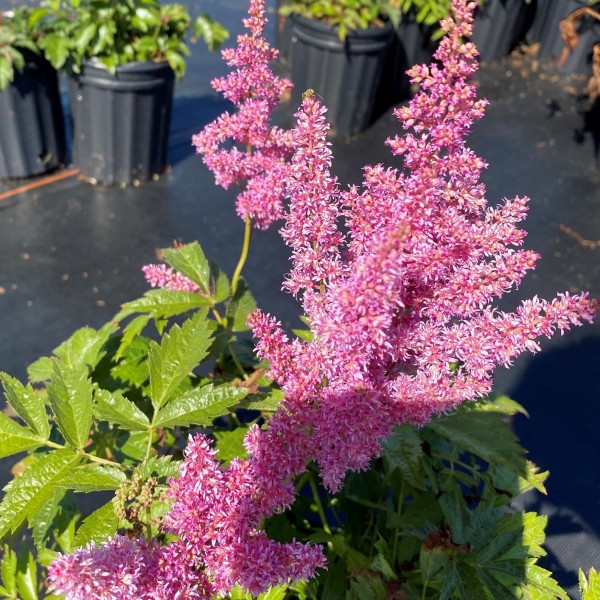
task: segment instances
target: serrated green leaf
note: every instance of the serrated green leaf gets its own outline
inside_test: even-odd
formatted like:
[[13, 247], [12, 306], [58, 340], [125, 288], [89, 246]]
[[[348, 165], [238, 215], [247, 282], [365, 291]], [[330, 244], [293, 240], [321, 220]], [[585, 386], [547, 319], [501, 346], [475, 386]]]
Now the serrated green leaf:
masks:
[[76, 448], [83, 449], [89, 437], [92, 420], [92, 385], [88, 375], [88, 366], [81, 363], [70, 368], [61, 360], [55, 360], [52, 380], [47, 385], [48, 395], [60, 432], [68, 443]]
[[53, 371], [53, 359], [49, 357], [42, 357], [28, 366], [27, 371], [30, 382], [34, 383], [38, 383], [46, 381], [50, 379]]
[[134, 338], [130, 344], [124, 350], [122, 356], [117, 364], [111, 367], [110, 371], [111, 377], [122, 382], [134, 387], [142, 387], [149, 378], [148, 359], [148, 354], [150, 346], [150, 340], [142, 336], [139, 336]]
[[4, 373], [0, 373], [0, 379], [4, 388], [7, 401], [12, 407], [40, 438], [47, 440], [50, 433], [50, 428], [44, 403], [40, 396], [29, 386], [25, 386], [15, 379]]
[[210, 266], [198, 242], [194, 242], [177, 248], [162, 249], [163, 258], [168, 262], [171, 267], [198, 285], [205, 294], [210, 294]]
[[240, 278], [234, 295], [227, 306], [226, 314], [228, 327], [233, 331], [245, 331], [249, 328], [246, 326], [248, 314], [256, 310], [256, 302], [248, 286], [243, 278]]
[[53, 496], [57, 483], [68, 474], [73, 467], [80, 462], [81, 457], [70, 450], [56, 450], [41, 457], [21, 474], [10, 482], [4, 489], [6, 493], [0, 505], [0, 539], [9, 531], [14, 531], [24, 520], [33, 518], [41, 506]]
[[536, 589], [540, 591], [552, 594], [564, 600], [569, 600], [568, 596], [565, 591], [561, 588], [555, 580], [551, 577], [552, 573], [540, 567], [532, 562], [536, 559], [528, 561], [526, 568], [526, 583]]
[[34, 544], [39, 553], [48, 541], [48, 536], [54, 520], [58, 513], [60, 507], [59, 504], [64, 497], [66, 492], [63, 488], [57, 487], [49, 501], [43, 504], [30, 521], [30, 525], [32, 529], [32, 536]]
[[440, 506], [452, 534], [452, 538], [455, 543], [460, 544], [467, 542], [464, 535], [465, 527], [465, 515], [466, 511], [465, 502], [459, 488], [456, 484], [450, 491], [442, 494], [439, 499]]
[[66, 366], [74, 370], [78, 370], [79, 366], [86, 365], [91, 372], [97, 365], [105, 354], [102, 349], [110, 337], [118, 328], [110, 322], [97, 331], [89, 327], [85, 327], [78, 330], [67, 340], [61, 344], [53, 351], [55, 355], [63, 361]]
[[45, 440], [41, 439], [38, 435], [28, 428], [23, 427], [0, 411], [0, 458], [12, 455], [16, 453], [43, 445]]
[[155, 342], [151, 342], [148, 361], [150, 372], [150, 396], [155, 410], [159, 410], [173, 395], [182, 381], [208, 354], [208, 349], [211, 343], [211, 336], [204, 313], [198, 312], [190, 319], [185, 322], [181, 328], [177, 325], [173, 325], [168, 334], [164, 334], [160, 346]]
[[117, 361], [122, 357], [125, 350], [138, 335], [139, 336], [151, 318], [151, 314], [142, 314], [131, 320], [124, 329], [120, 344], [115, 357]]
[[7, 545], [5, 545], [2, 560], [0, 564], [0, 570], [2, 577], [3, 584], [7, 591], [9, 596], [16, 597], [17, 591], [16, 581], [17, 561], [16, 553]]
[[90, 464], [75, 469], [57, 484], [62, 488], [71, 489], [76, 492], [86, 492], [112, 490], [118, 489], [127, 479], [125, 474], [121, 469], [108, 465]]
[[228, 298], [230, 294], [230, 283], [228, 278], [224, 271], [222, 271], [218, 265], [212, 261], [210, 262], [211, 282], [211, 292], [214, 304], [222, 302]]
[[147, 291], [142, 298], [126, 303], [122, 306], [122, 310], [114, 317], [114, 321], [119, 321], [128, 316], [135, 313], [149, 313], [154, 319], [166, 318], [185, 313], [189, 311], [202, 308], [211, 305], [211, 299], [196, 292], [161, 289]]
[[235, 458], [242, 458], [247, 456], [247, 451], [243, 444], [244, 439], [247, 431], [246, 427], [240, 427], [232, 431], [213, 431], [214, 435], [217, 441], [215, 446], [218, 450], [218, 459], [224, 463], [227, 463]]
[[581, 598], [581, 600], [600, 600], [600, 574], [593, 568], [589, 569], [587, 579], [582, 569], [580, 568], [578, 573], [579, 577], [579, 587]]
[[110, 422], [121, 426], [126, 429], [134, 431], [147, 431], [150, 425], [148, 417], [132, 402], [117, 392], [112, 392], [102, 389], [97, 389], [94, 394], [94, 398], [93, 413], [96, 418]]
[[179, 465], [182, 461], [173, 460], [171, 456], [167, 455], [166, 456], [156, 457], [151, 457], [146, 461], [137, 467], [136, 470], [141, 473], [143, 479], [147, 479], [153, 476], [160, 478], [178, 477], [179, 473]]
[[17, 563], [17, 570], [16, 579], [18, 596], [22, 600], [38, 600], [37, 587], [37, 569], [35, 560], [26, 543], [22, 543], [21, 549]]
[[402, 474], [403, 478], [413, 487], [425, 492], [427, 488], [424, 481], [422, 465], [422, 460], [424, 455], [422, 447], [422, 440], [414, 427], [409, 425], [403, 425], [395, 428], [393, 435], [385, 441], [382, 447], [382, 455], [388, 464], [390, 471], [397, 467]]
[[492, 464], [504, 464], [522, 475], [526, 475], [526, 462], [523, 457], [524, 451], [517, 442], [514, 433], [508, 428], [503, 420], [506, 416], [503, 412], [490, 410], [479, 410], [476, 406], [472, 407], [464, 406], [453, 414], [435, 419], [428, 424], [428, 428], [447, 438], [460, 447], [468, 450], [477, 456]]
[[429, 582], [433, 580], [441, 569], [444, 568], [450, 559], [450, 553], [447, 549], [440, 547], [436, 547], [428, 550], [423, 547], [421, 547], [419, 558], [419, 563], [423, 580], [423, 582]]
[[73, 548], [81, 547], [89, 543], [93, 543], [97, 544], [113, 536], [117, 531], [119, 523], [114, 511], [112, 500], [89, 515], [83, 522], [81, 526], [78, 530], [73, 544]]
[[118, 438], [117, 437], [115, 451], [127, 457], [140, 461], [144, 460], [146, 457], [149, 433], [145, 432], [127, 432]]
[[229, 413], [229, 408], [244, 398], [248, 392], [246, 388], [224, 385], [215, 388], [212, 383], [199, 388], [195, 388], [172, 401], [160, 411], [156, 423], [156, 427], [168, 427], [198, 425], [211, 425], [213, 418]]

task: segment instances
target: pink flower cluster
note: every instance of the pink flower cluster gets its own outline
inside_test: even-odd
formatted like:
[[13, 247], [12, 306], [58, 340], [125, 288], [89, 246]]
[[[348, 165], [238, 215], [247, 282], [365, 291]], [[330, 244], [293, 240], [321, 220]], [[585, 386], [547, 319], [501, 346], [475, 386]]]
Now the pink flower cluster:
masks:
[[174, 269], [163, 264], [149, 264], [141, 268], [148, 283], [154, 288], [156, 287], [179, 291], [189, 291], [202, 293], [200, 287], [188, 278], [174, 270]]
[[[281, 162], [261, 163], [260, 182], [284, 169], [290, 204], [282, 234], [293, 253], [293, 267], [283, 287], [302, 299], [313, 340], [289, 339], [275, 319], [258, 311], [249, 316], [259, 355], [271, 361], [270, 375], [284, 388], [285, 399], [264, 429], [253, 426], [244, 438], [249, 458], [234, 461], [223, 471], [205, 437], [191, 438], [178, 480], [170, 481], [173, 506], [164, 523], [179, 540], [161, 548], [118, 537], [97, 549], [88, 548], [52, 563], [49, 581], [70, 600], [82, 598], [160, 598], [158, 581], [175, 598], [205, 598], [210, 593], [224, 593], [236, 583], [255, 594], [280, 581], [310, 577], [325, 563], [319, 548], [296, 543], [282, 545], [270, 540], [259, 528], [260, 520], [288, 507], [294, 502], [294, 481], [311, 460], [319, 464], [324, 485], [338, 491], [348, 470], [366, 469], [395, 424], [407, 422], [417, 425], [491, 391], [493, 369], [509, 365], [522, 351], [538, 351], [538, 339], [593, 319], [598, 305], [586, 295], [560, 295], [550, 302], [536, 298], [523, 302], [514, 313], [494, 309], [493, 302], [518, 285], [526, 272], [534, 268], [537, 254], [520, 248], [525, 233], [517, 227], [526, 216], [527, 198], [508, 200], [498, 207], [488, 207], [479, 177], [485, 163], [465, 146], [464, 138], [486, 106], [466, 80], [477, 70], [476, 47], [462, 39], [471, 35], [474, 1], [452, 0], [453, 17], [441, 22], [445, 35], [435, 56], [439, 64], [417, 66], [409, 73], [422, 89], [409, 105], [395, 112], [407, 133], [387, 141], [395, 155], [404, 157], [402, 170], [366, 166], [362, 187], [341, 192], [330, 172], [331, 157], [326, 138], [325, 110], [313, 96], [307, 95], [297, 115], [299, 125], [289, 137], [295, 153], [288, 171]], [[264, 74], [268, 51], [259, 37], [262, 30], [262, 3], [253, 0], [247, 24], [253, 35], [240, 37], [238, 50], [225, 55], [240, 71], [216, 85], [236, 102], [268, 108], [285, 86]], [[222, 184], [231, 184], [267, 148], [253, 155], [216, 150], [216, 145], [232, 132], [249, 141], [247, 114], [241, 110], [237, 117], [224, 116], [195, 141], [206, 150]], [[176, 286], [177, 274], [148, 269], [153, 282]]]
[[[264, 229], [283, 216], [282, 201], [283, 185], [289, 168], [287, 160], [290, 154], [291, 133], [269, 125], [271, 112], [279, 102], [282, 94], [291, 88], [289, 80], [274, 76], [268, 63], [276, 58], [278, 51], [270, 47], [262, 35], [265, 23], [264, 12], [264, 0], [251, 0], [249, 13], [250, 17], [244, 20], [244, 26], [250, 30], [250, 35], [240, 35], [237, 39], [237, 48], [224, 50], [222, 54], [228, 65], [237, 69], [226, 77], [213, 80], [212, 87], [234, 103], [237, 110], [234, 114], [224, 113], [191, 139], [198, 153], [203, 155], [203, 161], [214, 174], [216, 183], [227, 189], [234, 183], [241, 187], [236, 204], [237, 213], [242, 219], [251, 218], [255, 227]], [[222, 147], [227, 140], [233, 140], [233, 148]]]

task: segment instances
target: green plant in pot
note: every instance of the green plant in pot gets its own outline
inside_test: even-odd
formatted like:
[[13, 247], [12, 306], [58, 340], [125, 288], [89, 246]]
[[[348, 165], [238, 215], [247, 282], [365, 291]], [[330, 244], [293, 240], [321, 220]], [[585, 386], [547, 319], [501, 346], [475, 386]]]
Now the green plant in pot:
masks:
[[307, 89], [312, 89], [323, 98], [328, 108], [328, 117], [336, 134], [345, 135], [356, 133], [365, 129], [371, 122], [377, 88], [381, 77], [383, 65], [393, 36], [393, 23], [397, 23], [400, 15], [398, 5], [384, 0], [293, 0], [280, 7], [280, 14], [292, 16], [290, 52], [293, 88], [292, 103], [297, 106], [301, 101], [301, 95]]
[[52, 0], [44, 15], [53, 24], [53, 31], [44, 37], [40, 45], [53, 65], [69, 75], [69, 92], [73, 132], [73, 162], [91, 182], [128, 184], [150, 179], [167, 168], [167, 146], [174, 82], [185, 73], [185, 58], [189, 53], [187, 35], [192, 34], [192, 42], [201, 35], [211, 51], [229, 36], [227, 31], [204, 13], [192, 20], [187, 6], [180, 4], [161, 5], [157, 0]]
[[64, 125], [56, 72], [40, 53], [40, 43], [46, 33], [34, 10], [24, 6], [11, 11], [0, 12], [0, 178], [24, 177], [39, 174], [56, 167], [65, 161]]

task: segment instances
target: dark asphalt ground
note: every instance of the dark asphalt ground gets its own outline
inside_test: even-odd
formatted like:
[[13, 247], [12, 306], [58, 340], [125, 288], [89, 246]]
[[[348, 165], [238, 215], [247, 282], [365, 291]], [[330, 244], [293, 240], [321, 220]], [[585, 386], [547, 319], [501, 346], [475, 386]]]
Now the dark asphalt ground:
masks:
[[[93, 186], [73, 176], [0, 201], [0, 370], [24, 379], [27, 364], [49, 352], [81, 325], [99, 326], [114, 316], [122, 302], [136, 298], [147, 289], [140, 267], [156, 260], [156, 250], [178, 241], [199, 240], [207, 254], [231, 274], [237, 260], [244, 225], [233, 213], [232, 194], [215, 187], [211, 176], [190, 146], [190, 137], [229, 105], [209, 87], [209, 80], [227, 69], [217, 54], [209, 55], [201, 44], [193, 48], [186, 77], [177, 85], [169, 149], [171, 170], [158, 181], [128, 188]], [[552, 62], [538, 62], [532, 55], [514, 56], [483, 67], [476, 79], [481, 94], [492, 103], [470, 138], [471, 147], [490, 164], [484, 175], [490, 203], [519, 194], [531, 197], [526, 246], [542, 254], [537, 268], [501, 307], [510, 309], [521, 299], [537, 295], [550, 299], [559, 291], [587, 290], [600, 298], [600, 173], [595, 155], [594, 121], [585, 92], [587, 76], [560, 74]], [[531, 459], [550, 474], [547, 497], [532, 495], [522, 502], [549, 516], [546, 567], [554, 571], [561, 584], [575, 594], [577, 568], [600, 567], [600, 440], [598, 434], [600, 386], [600, 320], [543, 343], [541, 354], [521, 357], [511, 370], [500, 369], [495, 378], [497, 390], [507, 393], [527, 408], [531, 419], [519, 417], [513, 425]], [[279, 291], [283, 275], [288, 269], [287, 250], [275, 230], [255, 233], [245, 274], [261, 307], [290, 326], [297, 324], [297, 303]], [[343, 183], [357, 182], [364, 162], [395, 164], [383, 141], [400, 130], [396, 120], [390, 115], [380, 118], [368, 131], [349, 139], [333, 139], [336, 172]], [[245, 1], [221, 0], [201, 5], [229, 28], [232, 36], [240, 31]], [[277, 115], [286, 124], [293, 107], [284, 106]], [[17, 186], [23, 182], [0, 182], [0, 194]], [[10, 6], [10, 0], [0, 0], [0, 9]], [[273, 39], [273, 24], [269, 24], [268, 36]], [[0, 479], [7, 480], [6, 464]]]

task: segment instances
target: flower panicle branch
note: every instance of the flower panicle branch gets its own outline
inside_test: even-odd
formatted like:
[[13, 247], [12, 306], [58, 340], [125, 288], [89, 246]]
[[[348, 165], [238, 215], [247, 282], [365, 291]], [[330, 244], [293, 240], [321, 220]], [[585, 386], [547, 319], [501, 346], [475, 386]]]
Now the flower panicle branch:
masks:
[[[228, 76], [214, 79], [211, 83], [213, 88], [233, 103], [236, 109], [234, 113], [225, 112], [192, 138], [192, 142], [206, 165], [214, 174], [216, 184], [227, 189], [236, 183], [241, 190], [237, 197], [236, 208], [238, 215], [244, 220], [250, 218], [255, 228], [265, 229], [283, 216], [282, 199], [283, 185], [288, 169], [288, 159], [291, 153], [292, 133], [270, 125], [270, 117], [273, 110], [278, 104], [281, 96], [292, 87], [289, 80], [275, 76], [268, 65], [277, 57], [278, 51], [270, 47], [263, 35], [265, 20], [264, 0], [251, 0], [248, 18], [243, 23], [250, 33], [237, 36], [237, 47], [223, 50], [222, 55], [227, 64], [235, 69]], [[224, 146], [228, 140], [234, 141], [233, 148]]]

